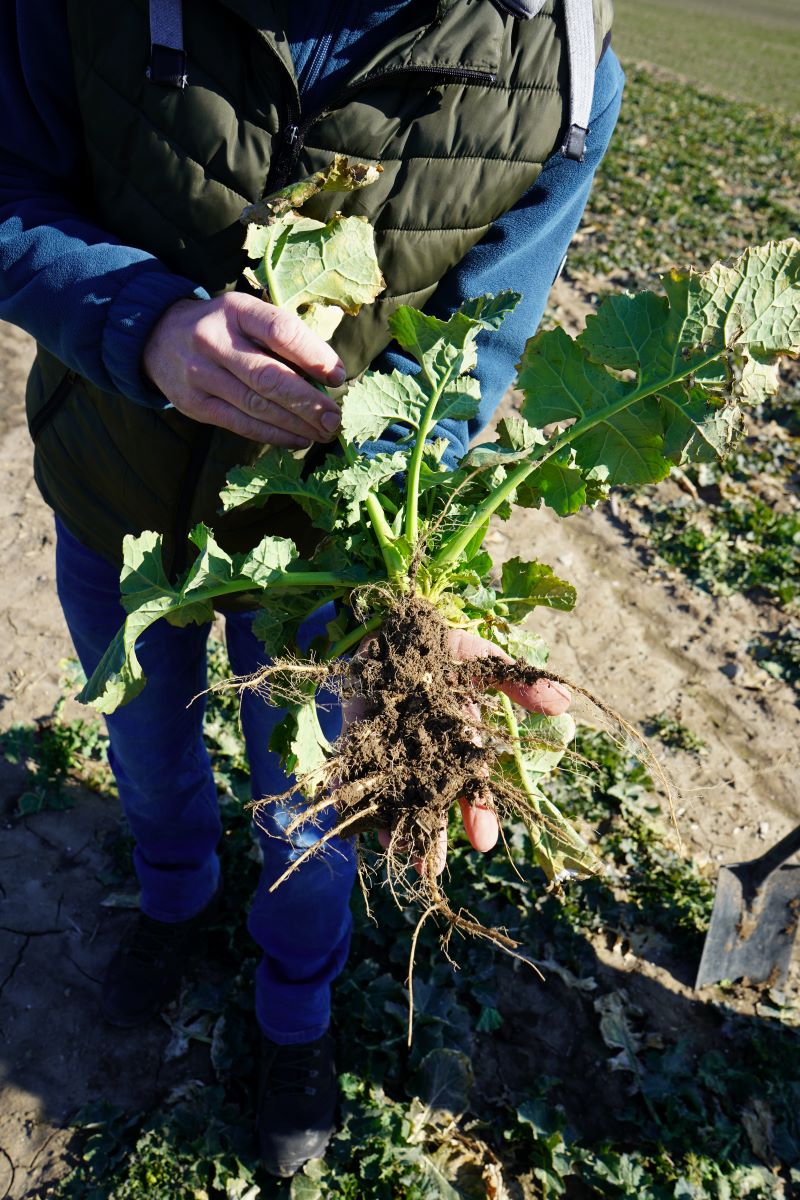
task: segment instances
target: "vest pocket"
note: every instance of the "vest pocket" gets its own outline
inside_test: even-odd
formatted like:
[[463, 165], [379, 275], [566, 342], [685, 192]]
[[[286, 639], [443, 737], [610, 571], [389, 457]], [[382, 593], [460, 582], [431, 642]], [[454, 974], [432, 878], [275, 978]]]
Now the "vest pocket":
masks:
[[65, 368], [54, 381], [46, 378], [50, 373], [42, 372], [40, 364], [36, 362], [28, 386], [27, 407], [29, 431], [32, 439], [36, 442], [45, 428], [49, 425], [71, 391], [78, 377], [76, 372]]

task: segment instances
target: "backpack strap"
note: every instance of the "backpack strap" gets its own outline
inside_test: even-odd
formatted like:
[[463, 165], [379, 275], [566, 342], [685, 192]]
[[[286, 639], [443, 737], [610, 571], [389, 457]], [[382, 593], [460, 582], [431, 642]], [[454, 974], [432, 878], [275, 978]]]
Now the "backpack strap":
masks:
[[183, 42], [182, 0], [150, 0], [149, 7], [151, 47], [147, 77], [152, 83], [181, 89], [187, 86], [187, 60]]
[[[570, 84], [569, 125], [561, 150], [564, 157], [578, 161], [583, 161], [593, 96], [596, 65], [595, 60], [593, 7], [591, 0], [562, 0], [565, 17]], [[497, 0], [500, 7], [519, 20], [527, 20], [537, 16], [547, 0]]]
[[563, 0], [566, 26], [566, 34], [570, 81], [570, 105], [569, 126], [561, 151], [565, 158], [583, 162], [593, 97], [595, 78], [595, 49], [593, 7], [591, 0]]

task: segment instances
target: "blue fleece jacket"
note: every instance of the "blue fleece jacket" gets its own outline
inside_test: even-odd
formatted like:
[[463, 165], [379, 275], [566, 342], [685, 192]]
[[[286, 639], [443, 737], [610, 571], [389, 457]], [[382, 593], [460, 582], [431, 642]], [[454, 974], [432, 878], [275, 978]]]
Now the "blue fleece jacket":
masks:
[[[22, 327], [71, 368], [101, 388], [119, 392], [133, 402], [163, 408], [169, 404], [140, 373], [141, 353], [150, 331], [170, 304], [187, 296], [208, 297], [192, 280], [178, 276], [145, 250], [123, 244], [93, 223], [82, 177], [80, 121], [68, 45], [64, 0], [2, 0], [0, 7], [0, 318]], [[479, 341], [478, 373], [483, 397], [479, 414], [471, 422], [446, 422], [435, 432], [452, 443], [446, 459], [451, 465], [488, 421], [512, 378], [521, 350], [541, 319], [549, 289], [584, 210], [596, 169], [608, 145], [619, 111], [624, 76], [613, 52], [607, 50], [598, 69], [586, 159], [580, 164], [556, 154], [547, 162], [537, 183], [444, 278], [425, 311], [445, 318], [468, 297], [510, 288], [523, 294], [523, 301], [498, 332]], [[315, 5], [296, 6], [289, 33], [305, 111], [313, 111], [409, 17], [409, 5], [421, 0], [321, 0]], [[375, 365], [383, 369], [414, 369], [408, 358], [390, 348]]]

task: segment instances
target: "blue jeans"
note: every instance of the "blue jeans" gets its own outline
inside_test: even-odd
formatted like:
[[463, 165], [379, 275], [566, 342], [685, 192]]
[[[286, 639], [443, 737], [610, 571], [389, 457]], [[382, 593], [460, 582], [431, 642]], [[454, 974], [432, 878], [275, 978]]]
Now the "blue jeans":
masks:
[[[202, 732], [204, 701], [189, 702], [206, 688], [206, 645], [210, 626], [173, 627], [161, 619], [137, 643], [137, 652], [148, 681], [141, 695], [107, 718], [110, 745], [109, 756], [128, 823], [135, 839], [134, 864], [141, 888], [141, 908], [148, 916], [164, 922], [182, 921], [195, 915], [210, 901], [220, 879], [216, 847], [221, 834], [216, 791]], [[268, 887], [300, 852], [331, 825], [323, 819], [287, 838], [283, 830], [290, 816], [289, 809], [270, 806], [258, 817], [257, 834], [263, 851], [264, 866], [248, 920], [248, 931], [264, 952], [256, 974], [256, 1015], [264, 1033], [285, 1045], [313, 1040], [326, 1031], [330, 1013], [330, 984], [346, 963], [351, 928], [349, 898], [356, 873], [352, 844], [334, 837], [271, 895]], [[119, 602], [118, 570], [83, 545], [57, 520], [56, 572], [59, 597], [78, 657], [88, 677], [126, 616]], [[242, 701], [241, 718], [251, 772], [252, 795], [256, 799], [285, 792], [291, 783], [267, 743], [284, 712], [249, 692]], [[252, 634], [252, 613], [233, 613], [226, 616], [226, 642], [232, 669], [238, 675], [252, 674], [265, 662], [264, 647]], [[319, 712], [322, 729], [331, 741], [339, 733], [341, 714], [330, 696]], [[334, 614], [322, 608], [306, 622], [303, 638], [309, 642]]]

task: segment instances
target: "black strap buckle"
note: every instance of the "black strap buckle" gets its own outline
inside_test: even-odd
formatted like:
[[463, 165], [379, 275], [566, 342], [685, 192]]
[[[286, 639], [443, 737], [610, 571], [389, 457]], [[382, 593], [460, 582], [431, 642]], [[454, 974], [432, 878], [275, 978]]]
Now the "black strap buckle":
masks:
[[562, 155], [567, 158], [575, 161], [582, 162], [585, 156], [585, 147], [588, 130], [578, 125], [574, 124], [569, 127], [564, 143], [561, 148]]
[[187, 56], [184, 50], [154, 43], [151, 47], [150, 62], [146, 74], [151, 83], [182, 89], [187, 86]]

